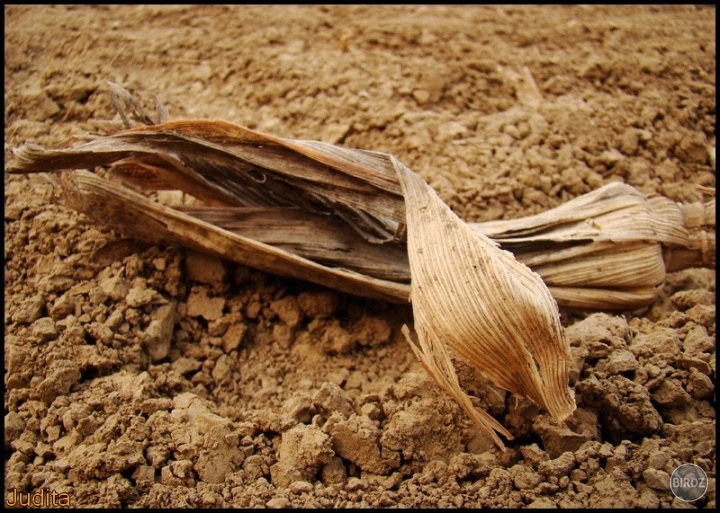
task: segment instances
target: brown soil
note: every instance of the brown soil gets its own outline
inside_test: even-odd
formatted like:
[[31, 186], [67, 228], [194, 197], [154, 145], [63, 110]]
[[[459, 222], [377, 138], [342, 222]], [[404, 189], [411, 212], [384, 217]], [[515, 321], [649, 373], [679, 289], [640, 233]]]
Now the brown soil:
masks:
[[[670, 473], [682, 463], [695, 463], [710, 475], [710, 491], [693, 506], [715, 506], [715, 271], [691, 270], [670, 274], [661, 299], [651, 308], [620, 314], [563, 314], [575, 358], [572, 380], [579, 408], [567, 424], [556, 425], [534, 405], [487, 385], [469, 368], [458, 369], [464, 387], [517, 437], [501, 454], [423, 372], [398, 328], [412, 321], [409, 307], [357, 299], [174, 248], [149, 246], [127, 240], [54, 202], [53, 191], [38, 177], [5, 177], [5, 494], [56, 491], [76, 506], [228, 507], [386, 507], [682, 507], [669, 488]], [[25, 142], [56, 146], [75, 134], [107, 132], [119, 124], [109, 100], [107, 81], [158, 94], [174, 117], [222, 118], [281, 136], [312, 139], [392, 153], [426, 179], [467, 222], [508, 218], [540, 212], [616, 179], [681, 202], [701, 199], [696, 185], [715, 186], [715, 8], [707, 7], [186, 6], [14, 6], [5, 8], [5, 153]], [[527, 67], [543, 95], [539, 106], [522, 97], [522, 67]]]

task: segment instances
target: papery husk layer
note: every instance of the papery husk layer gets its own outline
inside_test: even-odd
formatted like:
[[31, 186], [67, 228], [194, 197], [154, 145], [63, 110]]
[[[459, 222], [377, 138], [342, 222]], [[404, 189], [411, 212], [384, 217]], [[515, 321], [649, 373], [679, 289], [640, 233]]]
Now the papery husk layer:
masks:
[[[555, 301], [540, 277], [485, 236], [474, 231], [453, 213], [424, 180], [396, 160], [394, 160], [406, 202], [406, 218], [408, 234], [408, 251], [412, 276], [411, 293], [415, 327], [419, 340], [419, 345], [406, 335], [415, 352], [430, 372], [460, 403], [472, 415], [474, 409], [459, 386], [447, 353], [441, 349], [445, 344], [499, 387], [529, 398], [546, 409], [556, 420], [563, 420], [575, 410], [574, 398], [568, 387], [570, 354]], [[483, 418], [485, 432], [495, 429], [507, 436], [505, 431]]]

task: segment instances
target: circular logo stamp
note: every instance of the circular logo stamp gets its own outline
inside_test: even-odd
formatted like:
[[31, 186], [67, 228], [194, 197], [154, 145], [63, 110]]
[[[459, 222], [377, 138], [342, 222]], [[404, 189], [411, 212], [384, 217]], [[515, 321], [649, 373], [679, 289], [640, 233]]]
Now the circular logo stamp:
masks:
[[673, 494], [679, 499], [686, 502], [693, 502], [703, 497], [707, 491], [708, 485], [707, 473], [700, 467], [694, 464], [683, 464], [674, 470], [670, 479], [670, 487]]

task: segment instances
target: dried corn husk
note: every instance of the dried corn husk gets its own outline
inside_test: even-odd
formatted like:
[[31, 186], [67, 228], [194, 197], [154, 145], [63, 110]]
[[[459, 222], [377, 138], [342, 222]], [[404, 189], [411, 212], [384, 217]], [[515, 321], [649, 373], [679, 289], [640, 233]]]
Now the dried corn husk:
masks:
[[[187, 121], [153, 126], [159, 131], [128, 131], [74, 148], [48, 150], [29, 144], [19, 151], [10, 171], [31, 172], [112, 164], [110, 178], [143, 190], [181, 189], [204, 203], [164, 206], [148, 200], [141, 194], [91, 174], [63, 174], [64, 190], [74, 207], [129, 236], [156, 242], [185, 244], [273, 273], [308, 280], [349, 293], [397, 302], [408, 301], [410, 270], [403, 234], [405, 209], [398, 183], [393, 186], [393, 170], [387, 154], [340, 149], [340, 168], [357, 153], [385, 177], [384, 186], [375, 188], [375, 194], [387, 196], [374, 204], [375, 214], [347, 206], [344, 201], [359, 194], [356, 190], [328, 187], [328, 197], [315, 192], [304, 196], [306, 183], [291, 175], [274, 176], [269, 168], [246, 166], [244, 160], [220, 153], [223, 158], [211, 156], [201, 159], [195, 144], [210, 145], [205, 139], [222, 141], [231, 132], [258, 140], [261, 135], [223, 122]], [[657, 297], [667, 272], [694, 266], [715, 267], [715, 232], [714, 199], [702, 204], [679, 205], [663, 197], [647, 198], [629, 185], [612, 183], [542, 214], [511, 220], [470, 224], [471, 229], [493, 239], [541, 276], [557, 302], [566, 309], [625, 310], [650, 305]], [[203, 231], [218, 227], [223, 237], [231, 236], [234, 245], [250, 245], [254, 258], [243, 248], [234, 249], [202, 237], [192, 242], [185, 240], [187, 227], [196, 223]], [[182, 155], [172, 154], [172, 143], [163, 148], [163, 131], [172, 131], [172, 137], [185, 142]], [[186, 228], [179, 232], [161, 221], [164, 216], [186, 214]], [[157, 209], [160, 222], [151, 229], [130, 219], [150, 214]], [[288, 263], [299, 257], [309, 260], [297, 269]], [[318, 271], [305, 273], [311, 263], [321, 264]], [[314, 148], [331, 148], [316, 142], [317, 146], [304, 149], [318, 155]], [[278, 250], [284, 251], [280, 257], [266, 258]], [[272, 164], [282, 168], [283, 160], [279, 157]]]
[[[459, 220], [420, 177], [386, 153], [347, 149], [319, 142], [278, 138], [222, 121], [192, 120], [168, 121], [161, 107], [155, 119], [140, 108], [133, 96], [116, 87], [116, 105], [123, 104], [142, 125], [76, 146], [54, 150], [28, 145], [20, 149], [8, 171], [25, 173], [109, 166], [108, 178], [84, 171], [64, 172], [58, 181], [69, 205], [130, 236], [155, 242], [179, 244], [209, 252], [271, 273], [307, 280], [349, 293], [393, 301], [412, 300], [418, 344], [406, 333], [409, 342], [428, 371], [500, 446], [495, 430], [510, 439], [510, 434], [486, 413], [477, 411], [458, 383], [450, 357], [464, 358], [497, 385], [531, 399], [561, 420], [575, 408], [568, 386], [568, 349], [553, 296], [562, 304], [580, 308], [628, 308], [651, 302], [664, 278], [668, 251], [675, 251], [674, 263], [714, 264], [714, 216], [696, 215], [714, 208], [714, 203], [686, 210], [694, 214], [683, 217], [683, 209], [665, 199], [647, 199], [632, 188], [615, 183], [538, 216], [518, 220], [470, 225]], [[147, 190], [182, 189], [193, 201], [167, 206], [146, 197]], [[499, 249], [493, 239], [515, 255]]]
[[610, 183], [597, 190], [577, 198], [544, 213], [519, 219], [473, 224], [472, 228], [498, 242], [541, 276], [560, 305], [573, 309], [615, 310], [635, 308], [651, 304], [656, 298], [668, 272], [695, 266], [715, 267], [715, 199], [703, 204], [679, 205], [666, 198], [658, 196], [648, 198], [630, 186], [619, 183]]
[[[568, 388], [569, 347], [560, 324], [557, 307], [541, 278], [485, 236], [473, 231], [449, 209], [429, 186], [419, 176], [395, 160], [407, 207], [408, 252], [412, 277], [412, 301], [415, 327], [420, 342], [417, 346], [406, 331], [405, 336], [431, 375], [449, 391], [471, 415], [475, 411], [469, 399], [459, 387], [448, 354], [442, 347], [445, 343], [497, 385], [524, 396], [545, 407], [553, 417], [562, 420], [575, 410], [575, 402]], [[508, 437], [508, 433], [481, 417], [490, 434], [490, 426]], [[502, 444], [494, 434], [495, 443]]]

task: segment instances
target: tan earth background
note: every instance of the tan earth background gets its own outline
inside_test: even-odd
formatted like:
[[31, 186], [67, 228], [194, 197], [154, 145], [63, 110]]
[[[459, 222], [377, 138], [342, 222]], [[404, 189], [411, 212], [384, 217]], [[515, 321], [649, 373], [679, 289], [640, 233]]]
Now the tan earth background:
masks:
[[[516, 436], [501, 453], [424, 372], [399, 330], [413, 319], [410, 307], [356, 298], [172, 247], [156, 247], [126, 239], [61, 205], [43, 177], [5, 176], [5, 275], [4, 400], [5, 496], [56, 491], [78, 506], [123, 507], [715, 507], [715, 270], [695, 269], [669, 274], [657, 304], [632, 312], [561, 313], [574, 354], [571, 381], [579, 408], [566, 424], [557, 424], [532, 403], [490, 386], [471, 368], [458, 368], [462, 386]], [[57, 6], [5, 6], [5, 157], [26, 141], [54, 147], [79, 134], [112, 132], [121, 124], [110, 103], [107, 81], [158, 95], [174, 118], [222, 118], [283, 137], [311, 139], [392, 153], [424, 178], [465, 221], [504, 219], [541, 212], [615, 180], [686, 203], [703, 199], [696, 185], [715, 187], [715, 7], [702, 6]], [[671, 472], [683, 463], [695, 463], [711, 477], [709, 493], [692, 504], [675, 499], [669, 486]], [[543, 101], [534, 105], [521, 95], [524, 67], [537, 83]]]

